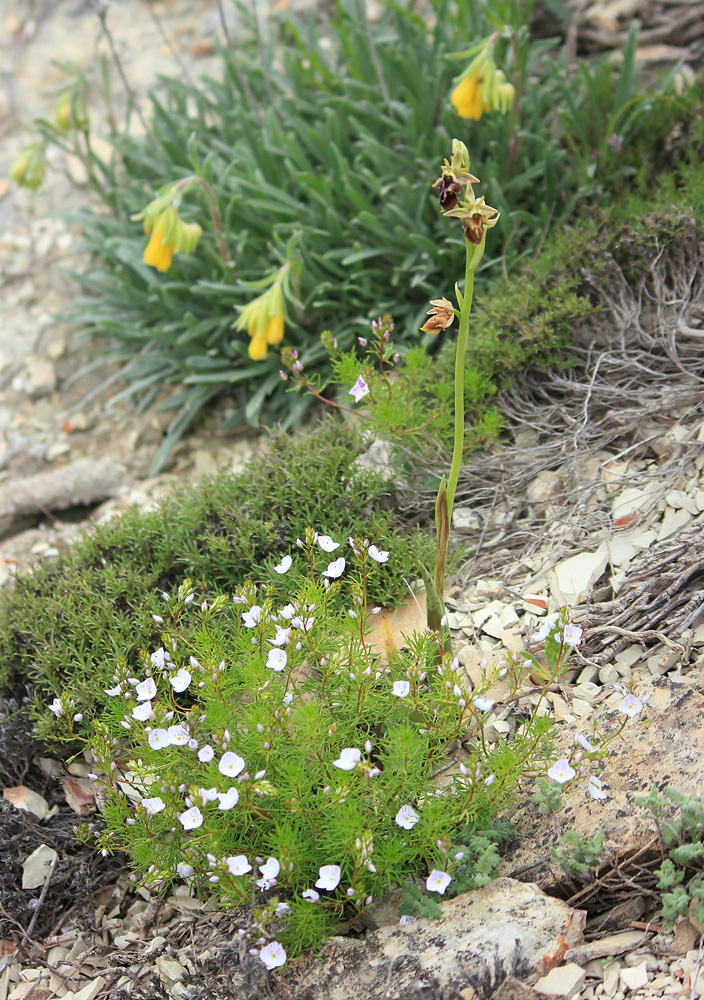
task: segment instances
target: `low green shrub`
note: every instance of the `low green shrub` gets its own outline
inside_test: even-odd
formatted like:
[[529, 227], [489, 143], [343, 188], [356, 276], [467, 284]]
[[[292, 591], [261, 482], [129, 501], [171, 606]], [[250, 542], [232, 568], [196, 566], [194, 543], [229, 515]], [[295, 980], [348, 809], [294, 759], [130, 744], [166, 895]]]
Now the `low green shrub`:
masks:
[[211, 600], [251, 579], [263, 585], [278, 579], [274, 567], [283, 551], [289, 549], [297, 566], [303, 558], [295, 542], [312, 523], [340, 540], [356, 534], [376, 542], [384, 538], [394, 553], [385, 574], [374, 573], [368, 581], [370, 601], [390, 605], [401, 598], [418, 576], [418, 561], [428, 558], [433, 544], [423, 532], [405, 530], [396, 515], [388, 484], [378, 475], [354, 466], [363, 445], [359, 435], [338, 421], [330, 420], [295, 438], [277, 431], [250, 462], [245, 472], [234, 475], [224, 473], [163, 501], [148, 513], [133, 510], [89, 532], [54, 562], [38, 566], [18, 577], [12, 588], [0, 597], [0, 689], [31, 684], [39, 701], [68, 688], [89, 711], [105, 702], [104, 692], [119, 659], [136, 670], [143, 650], [152, 647], [160, 627], [153, 617], [162, 614], [162, 592], [171, 589], [186, 575], [192, 578], [201, 599]]
[[[103, 851], [127, 850], [134, 864], [133, 880], [157, 890], [181, 879], [217, 897], [224, 908], [246, 907], [241, 931], [247, 946], [270, 969], [355, 921], [375, 897], [421, 874], [424, 888], [404, 891], [404, 910], [431, 917], [441, 896], [486, 884], [497, 870], [497, 842], [506, 838], [506, 826], [491, 823], [525, 777], [547, 767], [552, 723], [528, 712], [514, 734], [490, 745], [485, 739], [483, 717], [495, 704], [486, 697], [504, 669], [485, 670], [483, 682], [473, 689], [457, 660], [442, 650], [437, 632], [414, 634], [384, 665], [366, 638], [373, 611], [366, 595], [371, 570], [385, 573], [393, 563], [393, 542], [380, 539], [385, 551], [356, 537], [333, 550], [309, 529], [303, 541], [303, 573], [288, 569], [270, 586], [248, 585], [204, 603], [187, 580], [162, 603], [160, 630], [139, 666], [118, 665], [107, 691], [109, 706], [93, 724], [93, 777], [103, 788], [105, 831], [96, 834], [85, 826], [80, 834]], [[68, 689], [52, 703], [56, 735], [76, 745], [75, 718], [85, 707]], [[459, 745], [465, 748], [458, 769], [451, 768]], [[518, 670], [518, 682], [531, 668], [530, 660]]]

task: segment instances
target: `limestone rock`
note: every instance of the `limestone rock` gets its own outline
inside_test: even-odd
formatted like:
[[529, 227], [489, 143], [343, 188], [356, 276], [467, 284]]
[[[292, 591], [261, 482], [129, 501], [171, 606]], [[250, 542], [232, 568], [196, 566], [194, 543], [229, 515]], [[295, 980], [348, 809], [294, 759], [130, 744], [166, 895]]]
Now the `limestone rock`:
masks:
[[[605, 853], [615, 859], [645, 847], [656, 835], [654, 823], [646, 811], [636, 805], [635, 798], [647, 794], [655, 783], [660, 787], [672, 785], [685, 794], [700, 795], [704, 782], [704, 729], [700, 722], [704, 714], [704, 695], [700, 689], [701, 677], [691, 673], [684, 677], [652, 677], [638, 686], [638, 697], [646, 700], [642, 714], [627, 724], [622, 739], [613, 742], [609, 756], [599, 763], [598, 776], [608, 797], [607, 801], [594, 801], [588, 792], [586, 779], [577, 782], [567, 802], [555, 816], [562, 831], [575, 830], [582, 838], [589, 838], [601, 830], [606, 831]], [[555, 843], [555, 823], [551, 816], [540, 817], [535, 804], [528, 797], [524, 804], [518, 804], [511, 818], [515, 825], [517, 847], [503, 859], [500, 871], [507, 875], [520, 866], [546, 862]], [[617, 729], [623, 718], [616, 710], [620, 695], [616, 694], [598, 706], [595, 716], [609, 732]], [[585, 733], [585, 721], [563, 725], [556, 746], [556, 757], [569, 755], [577, 732]], [[557, 870], [548, 876], [548, 885], [560, 880]], [[535, 868], [533, 877], [540, 878], [540, 868]]]
[[18, 809], [24, 810], [29, 812], [40, 820], [46, 818], [49, 812], [49, 807], [47, 802], [42, 795], [35, 792], [23, 785], [12, 787], [6, 787], [3, 792], [3, 797], [10, 802]]
[[520, 979], [535, 974], [543, 976], [561, 960], [567, 948], [576, 946], [582, 939], [585, 915], [544, 894], [536, 885], [500, 878], [489, 885], [441, 903], [442, 917], [436, 921], [419, 920], [404, 926], [386, 927], [369, 934], [364, 941], [336, 943], [303, 974], [298, 989], [299, 1000], [357, 1000], [382, 996], [389, 1000], [405, 1000], [416, 986], [433, 982], [441, 989], [458, 990], [470, 986], [482, 1000], [489, 997], [510, 975]]
[[586, 975], [585, 970], [575, 963], [569, 963], [552, 969], [546, 976], [540, 978], [535, 984], [535, 991], [548, 996], [570, 998], [578, 991], [585, 981]]

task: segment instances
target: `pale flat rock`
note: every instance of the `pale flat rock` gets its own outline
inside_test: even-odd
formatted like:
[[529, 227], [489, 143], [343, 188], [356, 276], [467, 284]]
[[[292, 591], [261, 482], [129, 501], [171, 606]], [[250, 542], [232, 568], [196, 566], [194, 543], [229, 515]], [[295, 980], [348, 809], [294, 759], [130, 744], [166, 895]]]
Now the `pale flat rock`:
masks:
[[166, 955], [162, 955], [156, 959], [156, 965], [160, 978], [167, 982], [179, 982], [185, 978], [187, 971], [177, 960]]
[[585, 969], [572, 962], [553, 969], [545, 976], [539, 979], [534, 985], [536, 992], [549, 996], [571, 998], [584, 983], [586, 976]]
[[104, 986], [106, 981], [104, 977], [99, 976], [75, 993], [65, 994], [64, 1000], [71, 1000], [71, 996], [75, 1000], [95, 1000], [95, 997], [100, 993]]
[[385, 619], [390, 628], [396, 647], [400, 649], [408, 645], [406, 638], [416, 632], [423, 632], [426, 626], [425, 592], [421, 590], [405, 598], [402, 604], [393, 610], [382, 608], [381, 613], [371, 617], [371, 627], [367, 640], [368, 644], [379, 654], [382, 663], [386, 663], [382, 633], [382, 621]]
[[587, 598], [593, 585], [603, 573], [609, 561], [609, 551], [608, 544], [603, 542], [594, 553], [582, 553], [564, 560], [556, 565], [554, 570], [549, 573], [549, 578], [553, 573], [561, 595], [569, 606], [575, 606]]
[[644, 530], [637, 528], [631, 531], [618, 533], [608, 540], [609, 554], [612, 565], [619, 567], [628, 563], [640, 553], [647, 550], [657, 538], [657, 531], [653, 529]]
[[634, 967], [621, 969], [620, 976], [620, 983], [621, 989], [634, 991], [646, 986], [649, 980], [646, 962], [644, 962]]
[[683, 509], [677, 510], [671, 507], [667, 507], [664, 514], [657, 540], [658, 542], [668, 538], [675, 534], [688, 524], [692, 520], [692, 516], [688, 511]]
[[3, 792], [3, 797], [10, 802], [17, 808], [29, 812], [40, 820], [46, 818], [49, 812], [49, 807], [47, 802], [42, 795], [35, 792], [23, 785], [11, 787], [6, 787]]
[[[587, 773], [578, 781], [556, 815], [556, 822], [563, 831], [573, 830], [586, 839], [602, 830], [606, 832], [605, 856], [614, 859], [634, 852], [650, 843], [656, 835], [656, 827], [647, 812], [636, 805], [634, 798], [647, 795], [656, 781], [659, 788], [669, 783], [685, 794], [700, 796], [704, 781], [704, 693], [700, 690], [703, 672], [697, 671], [682, 677], [669, 675], [643, 680], [638, 686], [638, 697], [648, 699], [642, 713], [626, 726], [622, 738], [611, 743], [610, 754], [591, 771], [601, 780], [603, 791], [609, 796], [606, 801], [592, 800], [587, 787]], [[546, 875], [548, 888], [560, 875], [547, 873], [547, 859], [555, 842], [555, 818], [539, 816], [530, 791], [522, 803], [516, 803], [511, 818], [515, 825], [515, 848], [502, 860], [500, 872], [507, 875], [522, 866], [541, 862], [532, 875], [537, 881]], [[567, 757], [573, 749], [575, 733], [589, 735], [592, 719], [597, 719], [601, 730], [615, 732], [623, 718], [616, 710], [621, 695], [616, 695], [593, 707], [588, 721], [561, 724], [555, 750], [556, 757]], [[572, 711], [578, 714], [573, 700]]]
[[649, 936], [641, 931], [634, 930], [611, 934], [609, 936], [578, 945], [567, 952], [564, 958], [568, 961], [584, 965], [588, 962], [607, 957], [620, 955], [638, 948], [649, 940]]
[[625, 489], [615, 497], [612, 503], [612, 515], [616, 527], [628, 527], [634, 524], [643, 514], [651, 509], [656, 504], [658, 497], [663, 491], [662, 485], [655, 481], [651, 481], [642, 487], [629, 487]]
[[699, 509], [696, 499], [694, 495], [683, 490], [671, 490], [666, 496], [666, 500], [669, 506], [676, 509], [684, 509], [694, 516], [699, 513]]
[[542, 893], [537, 886], [501, 877], [489, 885], [441, 903], [442, 917], [437, 921], [418, 920], [408, 925], [382, 928], [359, 941], [332, 942], [321, 957], [315, 959], [299, 981], [297, 992], [299, 1000], [363, 1000], [374, 997], [389, 1000], [407, 1000], [416, 985], [436, 981], [438, 990], [457, 991], [470, 985], [480, 997], [488, 997], [510, 976], [546, 975], [562, 958], [566, 950], [582, 941], [585, 915]]
[[33, 889], [43, 885], [51, 865], [58, 856], [56, 851], [46, 845], [42, 844], [31, 853], [23, 864], [23, 870], [22, 889]]

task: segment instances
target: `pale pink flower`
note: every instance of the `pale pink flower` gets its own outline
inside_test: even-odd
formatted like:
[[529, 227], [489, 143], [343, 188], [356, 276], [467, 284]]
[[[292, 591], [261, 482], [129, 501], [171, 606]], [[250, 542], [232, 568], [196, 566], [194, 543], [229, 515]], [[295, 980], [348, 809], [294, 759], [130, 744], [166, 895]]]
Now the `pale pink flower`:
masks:
[[361, 374], [354, 385], [348, 393], [353, 396], [355, 402], [359, 402], [363, 398], [370, 393], [369, 387]]
[[317, 902], [320, 898], [320, 894], [313, 889], [307, 889], [301, 893], [303, 898], [312, 903]]
[[280, 672], [284, 670], [287, 664], [287, 653], [282, 649], [278, 648], [274, 648], [269, 651], [266, 664], [267, 668]]
[[448, 873], [437, 870], [433, 870], [428, 877], [426, 881], [426, 887], [427, 891], [436, 892], [443, 895], [452, 878]]
[[226, 860], [228, 871], [234, 876], [241, 876], [246, 874], [252, 870], [252, 866], [250, 865], [246, 856], [238, 856], [228, 857]]
[[315, 888], [331, 891], [338, 887], [341, 876], [341, 868], [337, 865], [326, 865], [320, 867], [318, 880], [315, 884]]
[[227, 751], [222, 756], [218, 766], [220, 773], [229, 777], [237, 777], [245, 768], [245, 760], [235, 753]]
[[346, 771], [350, 771], [354, 769], [361, 760], [361, 751], [356, 748], [344, 748], [341, 752], [338, 760], [333, 761], [334, 766]]
[[286, 953], [282, 945], [277, 941], [273, 941], [260, 950], [259, 955], [260, 959], [267, 969], [270, 970], [284, 965], [287, 959]]
[[148, 737], [148, 742], [151, 748], [155, 750], [159, 750], [171, 745], [171, 739], [168, 731], [162, 728], [152, 729]]
[[257, 881], [257, 885], [264, 890], [273, 887], [280, 872], [280, 864], [276, 858], [269, 857], [266, 863], [259, 866], [259, 870], [263, 878]]
[[147, 701], [135, 706], [131, 716], [136, 720], [143, 722], [147, 721], [153, 714], [151, 702]]
[[190, 730], [188, 724], [184, 722], [179, 723], [169, 727], [168, 732], [171, 744], [175, 746], [184, 746], [190, 741]]
[[274, 566], [274, 571], [281, 575], [285, 574], [290, 568], [292, 564], [292, 557], [288, 554], [282, 558], [280, 563]]
[[151, 798], [146, 798], [141, 800], [141, 804], [145, 809], [148, 817], [154, 815], [165, 809], [165, 802], [159, 797], [155, 797]]
[[332, 579], [336, 579], [340, 577], [344, 571], [346, 566], [346, 561], [343, 556], [329, 563], [327, 569], [321, 574], [324, 576]]
[[260, 620], [262, 611], [261, 607], [254, 605], [247, 611], [242, 611], [242, 620], [246, 628], [255, 628]]
[[156, 683], [152, 677], [149, 677], [135, 686], [135, 693], [138, 701], [150, 700], [156, 696], [157, 692]]
[[219, 803], [218, 809], [222, 811], [227, 811], [233, 808], [239, 802], [239, 793], [236, 787], [232, 786], [224, 793], [218, 793], [217, 796]]
[[565, 626], [563, 633], [564, 644], [572, 647], [579, 646], [581, 643], [583, 633], [583, 629], [571, 624]]
[[636, 695], [629, 693], [619, 702], [618, 710], [624, 714], [629, 718], [633, 718], [639, 714], [643, 708], [643, 703]]
[[547, 772], [547, 776], [558, 783], [563, 784], [575, 777], [576, 771], [570, 765], [567, 759], [559, 759]]
[[389, 556], [389, 552], [380, 550], [373, 544], [369, 546], [368, 555], [374, 560], [379, 563], [387, 563]]
[[398, 825], [404, 829], [409, 830], [413, 828], [419, 820], [419, 814], [409, 805], [403, 805], [396, 814], [395, 821]]
[[185, 830], [190, 830], [198, 828], [203, 824], [203, 816], [201, 811], [197, 806], [193, 806], [178, 816], [179, 820]]
[[401, 680], [393, 683], [392, 692], [393, 695], [399, 698], [403, 698], [407, 697], [410, 691], [410, 682], [406, 680]]
[[490, 699], [482, 697], [477, 697], [473, 699], [473, 705], [480, 711], [490, 711], [494, 705], [494, 701]]
[[187, 689], [189, 687], [192, 678], [190, 673], [186, 668], [181, 668], [177, 673], [169, 678], [169, 680], [175, 692], [180, 693]]
[[214, 750], [208, 743], [198, 751], [198, 759], [203, 763], [207, 763], [213, 759], [214, 755]]

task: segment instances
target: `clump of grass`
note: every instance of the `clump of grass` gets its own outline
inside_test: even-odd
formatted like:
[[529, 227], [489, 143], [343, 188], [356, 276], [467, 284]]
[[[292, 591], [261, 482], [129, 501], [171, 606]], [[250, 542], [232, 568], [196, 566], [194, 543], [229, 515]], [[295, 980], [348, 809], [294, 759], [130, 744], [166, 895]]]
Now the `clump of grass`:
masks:
[[330, 420], [295, 438], [277, 431], [241, 474], [224, 473], [162, 501], [154, 511], [132, 511], [90, 531], [60, 558], [18, 578], [12, 589], [0, 598], [0, 688], [20, 690], [28, 681], [42, 700], [67, 688], [87, 711], [105, 701], [104, 688], [108, 687], [118, 659], [131, 666], [139, 661], [139, 652], [152, 646], [160, 630], [153, 617], [163, 613], [162, 591], [173, 589], [185, 576], [191, 578], [200, 596], [209, 600], [249, 579], [266, 585], [278, 579], [273, 565], [289, 550], [297, 566], [302, 558], [295, 542], [311, 524], [341, 540], [357, 535], [375, 542], [385, 537], [395, 552], [387, 572], [370, 583], [370, 599], [376, 604], [394, 604], [407, 590], [404, 580], [416, 580], [418, 560], [429, 553], [430, 543], [421, 532], [406, 530], [395, 513], [393, 494], [381, 476], [354, 465], [363, 445], [358, 435], [342, 423]]

